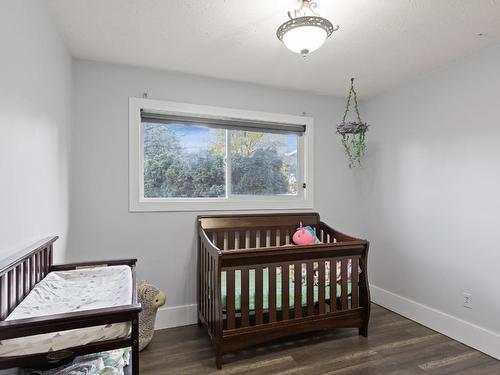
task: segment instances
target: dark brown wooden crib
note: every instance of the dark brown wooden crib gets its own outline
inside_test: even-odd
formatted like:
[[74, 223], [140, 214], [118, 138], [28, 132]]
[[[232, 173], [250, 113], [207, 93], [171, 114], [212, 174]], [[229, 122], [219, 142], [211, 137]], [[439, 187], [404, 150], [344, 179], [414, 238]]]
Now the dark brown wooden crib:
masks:
[[[205, 327], [215, 347], [217, 368], [222, 368], [222, 355], [277, 338], [326, 328], [349, 327], [359, 328], [359, 335], [367, 336], [370, 311], [370, 300], [367, 270], [368, 241], [357, 239], [337, 231], [321, 221], [318, 213], [288, 213], [278, 214], [198, 216], [198, 309], [199, 325]], [[291, 245], [291, 238], [300, 222], [314, 228], [321, 243], [305, 246]]]

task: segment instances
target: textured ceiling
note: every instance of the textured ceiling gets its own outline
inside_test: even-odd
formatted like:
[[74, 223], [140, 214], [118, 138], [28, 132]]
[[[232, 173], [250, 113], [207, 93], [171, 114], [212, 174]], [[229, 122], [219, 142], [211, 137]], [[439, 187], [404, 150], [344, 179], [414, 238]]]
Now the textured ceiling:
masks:
[[500, 0], [317, 0], [319, 13], [341, 27], [323, 47], [306, 58], [288, 51], [275, 36], [276, 28], [287, 19], [287, 11], [296, 7], [296, 0], [46, 0], [74, 56], [80, 58], [191, 73], [240, 81], [244, 81], [325, 94], [345, 95], [351, 75], [357, 78], [358, 88], [365, 98], [427, 73], [480, 49], [500, 42]]

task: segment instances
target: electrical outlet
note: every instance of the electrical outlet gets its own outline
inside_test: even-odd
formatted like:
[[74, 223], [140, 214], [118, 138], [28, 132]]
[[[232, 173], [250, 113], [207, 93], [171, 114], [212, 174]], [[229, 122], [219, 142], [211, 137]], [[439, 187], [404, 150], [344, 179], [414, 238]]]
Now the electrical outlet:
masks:
[[463, 307], [467, 308], [472, 309], [472, 294], [467, 292], [463, 292]]

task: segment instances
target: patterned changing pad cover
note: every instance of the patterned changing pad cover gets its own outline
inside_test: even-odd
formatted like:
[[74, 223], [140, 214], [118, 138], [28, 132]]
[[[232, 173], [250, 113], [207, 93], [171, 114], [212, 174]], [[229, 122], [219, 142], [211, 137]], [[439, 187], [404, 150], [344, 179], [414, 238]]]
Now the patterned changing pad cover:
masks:
[[[132, 274], [129, 266], [110, 266], [108, 267], [97, 267], [65, 271], [51, 272], [41, 281], [35, 287], [5, 320], [12, 320], [109, 307], [131, 304], [132, 298]], [[126, 337], [130, 331], [130, 325], [126, 323], [118, 323], [24, 337], [0, 341], [0, 356], [15, 356], [56, 351], [71, 347], [102, 341]]]

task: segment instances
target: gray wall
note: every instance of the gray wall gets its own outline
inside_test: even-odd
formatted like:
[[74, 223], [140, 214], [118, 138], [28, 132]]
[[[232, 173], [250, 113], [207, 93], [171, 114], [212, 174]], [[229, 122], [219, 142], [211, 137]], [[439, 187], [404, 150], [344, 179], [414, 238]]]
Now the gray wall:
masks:
[[68, 222], [68, 150], [71, 107], [71, 59], [43, 4], [35, 0], [7, 0], [1, 2], [0, 19], [0, 44], [2, 51], [0, 62], [0, 212], [0, 258], [49, 235], [57, 234], [62, 237], [57, 244], [56, 259], [63, 259]]
[[[195, 304], [195, 218], [198, 213], [188, 212], [128, 213], [128, 97], [141, 97], [146, 90], [150, 98], [280, 113], [300, 114], [304, 111], [315, 118], [315, 207], [327, 221], [348, 232], [359, 234], [358, 216], [353, 181], [337, 137], [334, 133], [334, 124], [341, 118], [344, 100], [233, 82], [85, 61], [76, 61], [74, 66], [75, 108], [75, 127], [72, 144], [73, 154], [71, 182], [70, 257], [74, 260], [135, 256], [139, 258], [138, 275], [156, 284], [166, 292], [168, 308]], [[176, 317], [194, 309], [178, 308], [159, 316], [161, 326], [180, 323]]]
[[[383, 290], [374, 290], [373, 297], [404, 312], [405, 301], [385, 291], [396, 294], [424, 306], [418, 314], [410, 309], [407, 313], [425, 322], [425, 315], [435, 309], [447, 316], [446, 322], [467, 321], [458, 332], [430, 318], [428, 324], [437, 324], [436, 328], [477, 347], [481, 331], [498, 345], [490, 354], [500, 356], [500, 301], [498, 297], [500, 257], [500, 246], [497, 238], [500, 221], [500, 45], [460, 61], [425, 78], [369, 100], [365, 107], [365, 117], [374, 125], [368, 136], [369, 155], [367, 165], [357, 176], [362, 187], [362, 204], [365, 220], [365, 233], [371, 241], [370, 282]], [[463, 306], [463, 291], [472, 293], [473, 309], [468, 309]], [[467, 333], [472, 324], [483, 328]]]

